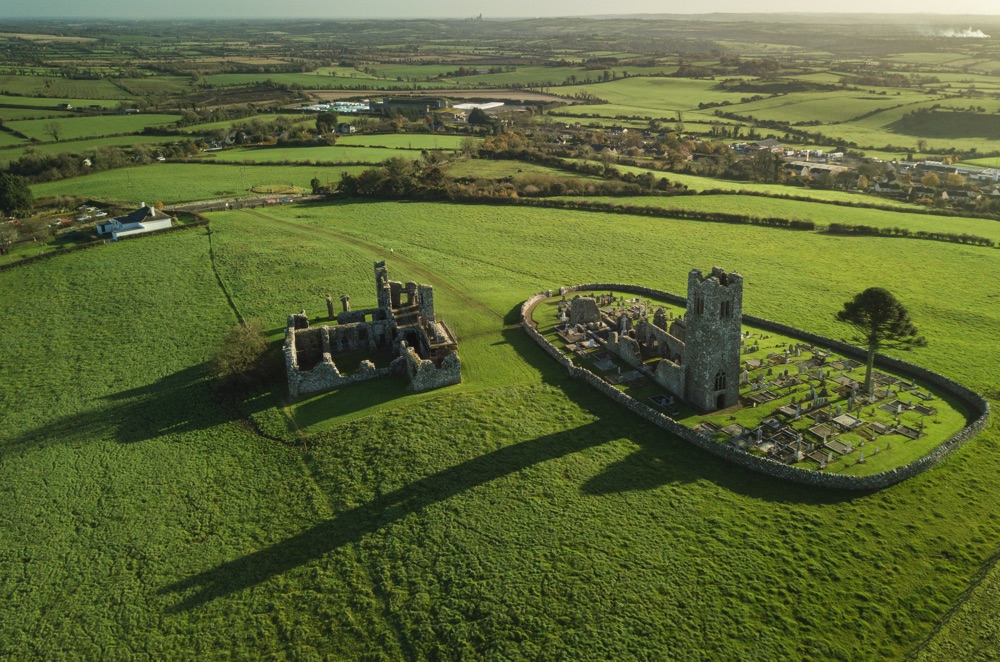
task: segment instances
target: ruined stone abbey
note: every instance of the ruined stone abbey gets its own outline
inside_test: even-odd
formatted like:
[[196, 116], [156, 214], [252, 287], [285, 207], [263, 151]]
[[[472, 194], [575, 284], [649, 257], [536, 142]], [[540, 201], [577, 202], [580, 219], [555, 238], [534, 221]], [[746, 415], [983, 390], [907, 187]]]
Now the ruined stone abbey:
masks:
[[414, 391], [424, 391], [461, 382], [461, 366], [455, 336], [443, 321], [436, 319], [432, 287], [411, 282], [403, 283], [389, 280], [384, 261], [374, 264], [377, 308], [351, 311], [349, 296], [341, 296], [343, 311], [335, 315], [333, 301], [327, 297], [328, 318], [337, 324], [311, 327], [305, 311], [288, 316], [284, 350], [289, 393], [291, 398], [390, 375], [404, 375]]
[[640, 368], [647, 359], [659, 358], [651, 377], [658, 384], [697, 409], [705, 412], [722, 409], [738, 404], [739, 394], [743, 279], [739, 274], [716, 267], [706, 277], [698, 268], [689, 272], [686, 313], [683, 318], [669, 319], [663, 309], [656, 311], [650, 324], [644, 305], [639, 304], [627, 309], [602, 312], [595, 297], [578, 297], [569, 301], [567, 320], [571, 328], [582, 324], [588, 331], [607, 329], [607, 350], [635, 368]]

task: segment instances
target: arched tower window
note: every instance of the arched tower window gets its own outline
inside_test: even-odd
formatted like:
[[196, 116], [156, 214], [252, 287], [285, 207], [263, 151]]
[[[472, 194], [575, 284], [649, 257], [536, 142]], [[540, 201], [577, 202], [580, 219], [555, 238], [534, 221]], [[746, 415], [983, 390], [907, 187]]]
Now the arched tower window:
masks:
[[730, 317], [731, 313], [731, 302], [727, 300], [723, 300], [720, 305], [720, 316], [724, 318]]
[[701, 316], [704, 312], [704, 301], [703, 296], [697, 295], [695, 298], [695, 313]]
[[726, 390], [726, 374], [724, 370], [720, 370], [715, 377], [715, 390], [717, 391]]

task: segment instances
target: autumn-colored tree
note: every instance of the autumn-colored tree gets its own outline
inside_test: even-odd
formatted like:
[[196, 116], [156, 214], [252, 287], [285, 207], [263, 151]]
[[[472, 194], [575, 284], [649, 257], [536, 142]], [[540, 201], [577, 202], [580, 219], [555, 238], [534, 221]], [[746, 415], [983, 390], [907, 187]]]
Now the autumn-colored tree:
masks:
[[928, 172], [921, 177], [920, 182], [923, 186], [928, 187], [934, 188], [940, 186], [941, 182], [937, 174], [933, 172]]

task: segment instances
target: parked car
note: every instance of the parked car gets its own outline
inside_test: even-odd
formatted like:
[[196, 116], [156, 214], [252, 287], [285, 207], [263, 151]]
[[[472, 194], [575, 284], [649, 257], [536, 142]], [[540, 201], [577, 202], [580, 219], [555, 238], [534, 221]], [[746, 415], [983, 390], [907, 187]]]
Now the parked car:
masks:
[[76, 217], [74, 220], [78, 222], [85, 222], [91, 220], [92, 217], [89, 215], [83, 215]]
[[108, 215], [105, 211], [100, 211], [94, 214], [95, 219], [96, 218], [102, 218], [107, 216]]

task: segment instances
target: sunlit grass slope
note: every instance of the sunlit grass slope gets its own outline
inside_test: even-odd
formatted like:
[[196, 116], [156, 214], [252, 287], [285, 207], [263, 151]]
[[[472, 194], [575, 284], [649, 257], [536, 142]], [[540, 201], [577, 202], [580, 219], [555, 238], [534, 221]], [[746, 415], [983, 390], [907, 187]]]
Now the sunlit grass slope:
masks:
[[[77, 253], [0, 274], [0, 519], [5, 535], [0, 551], [0, 657], [122, 657], [545, 658], [557, 653], [576, 658], [845, 659], [901, 658], [926, 638], [997, 548], [997, 426], [932, 471], [876, 495], [819, 492], [749, 473], [665, 436], [566, 376], [517, 328], [516, 309], [525, 296], [546, 287], [598, 279], [641, 283], [681, 292], [690, 267], [737, 268], [746, 278], [746, 311], [833, 336], [846, 333], [832, 318], [843, 302], [872, 283], [886, 286], [904, 302], [931, 343], [911, 358], [997, 397], [996, 329], [1000, 327], [1000, 302], [990, 288], [996, 268], [995, 252], [943, 243], [864, 238], [850, 239], [749, 227], [549, 210], [407, 203], [369, 203], [289, 207], [213, 215], [211, 238], [216, 269], [243, 315], [260, 317], [277, 340], [289, 312], [323, 313], [325, 294], [350, 294], [357, 309], [374, 303], [371, 261], [385, 258], [393, 278], [434, 284], [438, 313], [457, 331], [463, 363], [463, 385], [415, 397], [391, 380], [313, 397], [291, 408], [303, 436], [290, 433], [279, 396], [245, 402], [247, 420], [215, 402], [203, 365], [234, 318], [211, 267], [208, 237], [201, 228]], [[253, 433], [254, 429], [295, 440], [289, 446]]]

